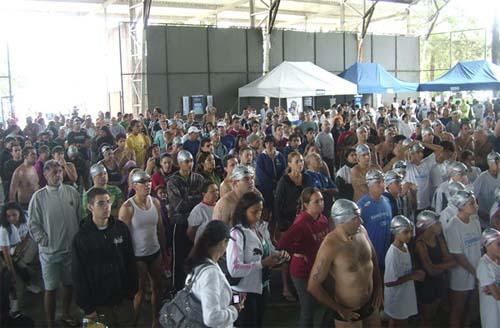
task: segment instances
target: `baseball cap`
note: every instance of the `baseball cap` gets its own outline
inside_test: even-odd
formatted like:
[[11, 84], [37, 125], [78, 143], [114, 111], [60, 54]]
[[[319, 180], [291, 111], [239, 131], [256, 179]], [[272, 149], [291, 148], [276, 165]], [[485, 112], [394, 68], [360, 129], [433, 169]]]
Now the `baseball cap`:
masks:
[[193, 126], [192, 126], [188, 128], [188, 134], [193, 133], [198, 133], [202, 132], [197, 128], [199, 127]]

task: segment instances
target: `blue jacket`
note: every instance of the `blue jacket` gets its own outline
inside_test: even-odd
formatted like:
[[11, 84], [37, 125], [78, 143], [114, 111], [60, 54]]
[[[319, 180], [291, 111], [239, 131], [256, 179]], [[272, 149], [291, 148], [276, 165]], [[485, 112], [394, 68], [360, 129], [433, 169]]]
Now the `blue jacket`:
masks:
[[200, 141], [198, 140], [192, 141], [189, 139], [183, 143], [183, 149], [189, 151], [192, 155], [194, 160], [195, 159], [196, 159], [200, 146]]
[[220, 140], [220, 141], [227, 149], [227, 151], [229, 151], [234, 148], [236, 139], [232, 136], [227, 134], [226, 135], [221, 137]]
[[279, 180], [283, 174], [287, 165], [284, 156], [280, 152], [276, 151], [274, 161], [264, 152], [258, 155], [256, 165], [256, 185], [263, 195], [265, 197], [270, 195], [272, 198], [272, 194], [276, 187]]

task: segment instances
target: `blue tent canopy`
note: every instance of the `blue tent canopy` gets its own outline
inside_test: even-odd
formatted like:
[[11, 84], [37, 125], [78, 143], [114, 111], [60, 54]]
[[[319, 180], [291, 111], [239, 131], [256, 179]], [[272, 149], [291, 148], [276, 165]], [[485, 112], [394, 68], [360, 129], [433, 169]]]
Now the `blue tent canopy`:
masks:
[[485, 60], [480, 60], [476, 61], [465, 61], [457, 63], [453, 68], [442, 76], [435, 80], [427, 83], [420, 84], [418, 90], [421, 91], [445, 91], [478, 90], [500, 90], [500, 66], [494, 64]]
[[411, 92], [416, 92], [418, 85], [417, 83], [404, 82], [396, 78], [384, 69], [380, 64], [372, 63], [361, 63], [357, 62], [344, 71], [339, 76], [356, 84], [357, 85], [359, 94], [371, 94], [376, 93], [383, 94], [388, 93]]

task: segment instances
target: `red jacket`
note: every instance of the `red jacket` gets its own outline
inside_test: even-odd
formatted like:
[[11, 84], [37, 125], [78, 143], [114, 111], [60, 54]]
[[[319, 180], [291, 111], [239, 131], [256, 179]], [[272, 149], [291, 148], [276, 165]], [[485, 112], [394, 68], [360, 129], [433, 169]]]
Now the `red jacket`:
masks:
[[328, 218], [322, 215], [315, 221], [308, 213], [304, 211], [298, 214], [293, 224], [282, 236], [279, 242], [278, 249], [283, 249], [288, 251], [292, 256], [290, 267], [290, 274], [294, 277], [304, 279], [308, 279], [317, 253], [322, 241], [330, 231], [330, 226]]

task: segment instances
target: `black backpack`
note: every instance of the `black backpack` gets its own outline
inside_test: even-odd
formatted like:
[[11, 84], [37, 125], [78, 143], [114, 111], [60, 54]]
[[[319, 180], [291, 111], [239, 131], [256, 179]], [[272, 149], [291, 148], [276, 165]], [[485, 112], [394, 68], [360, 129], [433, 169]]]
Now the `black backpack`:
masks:
[[[231, 286], [235, 286], [239, 284], [239, 282], [243, 279], [240, 277], [232, 277], [229, 272], [227, 267], [227, 263], [226, 256], [224, 253], [224, 256], [223, 256], [219, 259], [218, 264], [225, 276], [227, 280]], [[246, 244], [246, 238], [245, 234], [243, 230], [240, 226], [235, 226], [231, 229], [234, 230], [238, 230], [241, 234], [243, 238], [243, 249], [245, 248]]]

